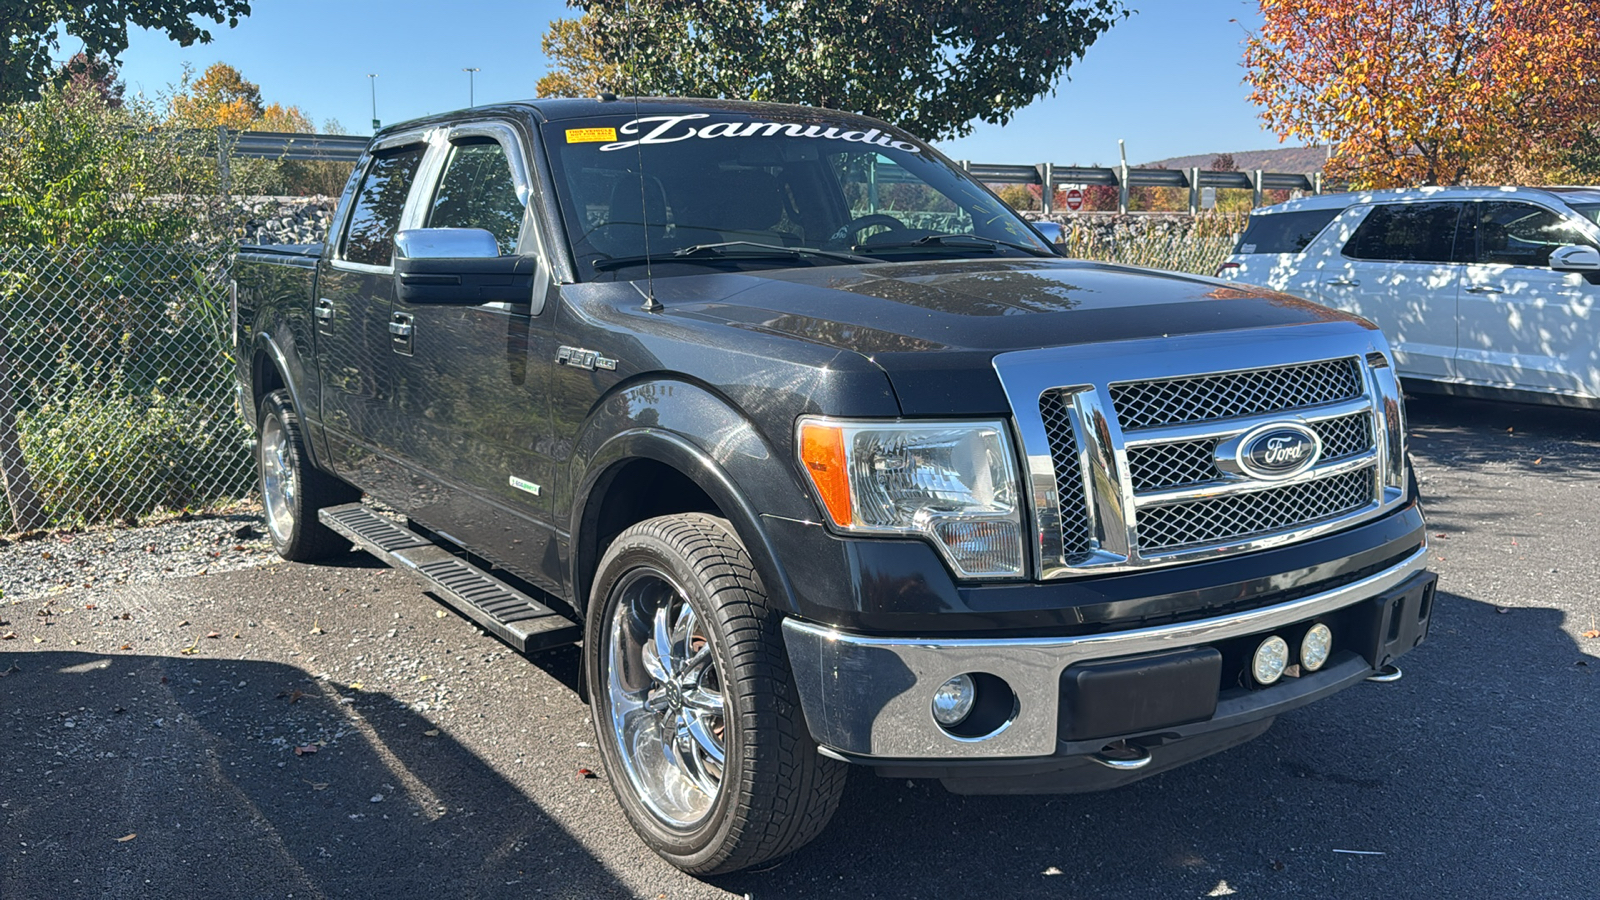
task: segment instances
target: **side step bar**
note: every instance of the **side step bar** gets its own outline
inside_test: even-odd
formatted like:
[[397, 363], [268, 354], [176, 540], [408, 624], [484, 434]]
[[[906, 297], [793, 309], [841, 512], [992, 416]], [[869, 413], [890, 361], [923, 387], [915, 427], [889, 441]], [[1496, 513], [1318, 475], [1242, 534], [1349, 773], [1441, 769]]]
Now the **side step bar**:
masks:
[[393, 567], [410, 573], [452, 606], [523, 653], [577, 642], [581, 637], [581, 627], [539, 601], [405, 527], [383, 517], [358, 502], [319, 510], [322, 523]]

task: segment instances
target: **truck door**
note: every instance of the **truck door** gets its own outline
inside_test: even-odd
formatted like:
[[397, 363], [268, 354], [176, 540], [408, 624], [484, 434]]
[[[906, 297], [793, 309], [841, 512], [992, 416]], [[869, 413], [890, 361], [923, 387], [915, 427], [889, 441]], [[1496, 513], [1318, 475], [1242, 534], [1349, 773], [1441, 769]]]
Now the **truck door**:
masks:
[[1578, 273], [1555, 272], [1548, 267], [1552, 251], [1563, 244], [1597, 245], [1578, 222], [1551, 210], [1527, 202], [1495, 201], [1468, 204], [1468, 221], [1475, 236], [1475, 251], [1466, 267], [1461, 306], [1461, 343], [1457, 360], [1460, 376], [1469, 383], [1594, 396], [1600, 388], [1595, 317], [1600, 298], [1600, 288]]
[[1366, 317], [1379, 326], [1393, 347], [1400, 375], [1433, 380], [1454, 379], [1458, 315], [1457, 303], [1462, 267], [1456, 260], [1456, 231], [1463, 204], [1458, 202], [1383, 203], [1372, 207], [1356, 228], [1337, 261], [1331, 260], [1321, 273], [1320, 295], [1325, 304]]
[[321, 262], [313, 310], [317, 325], [317, 362], [322, 386], [321, 413], [335, 473], [386, 500], [393, 494], [398, 473], [393, 461], [391, 342], [392, 268], [393, 240], [426, 147], [421, 133], [388, 139], [370, 154], [339, 244]]
[[523, 135], [507, 123], [487, 122], [454, 126], [438, 149], [437, 179], [422, 197], [415, 222], [423, 228], [476, 228], [493, 234], [503, 255], [538, 259], [532, 290], [518, 302], [471, 305], [411, 304], [397, 298], [392, 318], [410, 329], [410, 343], [393, 342], [391, 360], [395, 373], [395, 416], [402, 435], [401, 455], [416, 464], [430, 489], [416, 493], [405, 510], [413, 519], [526, 578], [555, 591], [559, 587], [542, 575], [553, 532], [552, 498], [556, 472], [550, 441], [547, 379], [557, 353], [544, 303], [551, 282], [527, 204], [532, 190]]

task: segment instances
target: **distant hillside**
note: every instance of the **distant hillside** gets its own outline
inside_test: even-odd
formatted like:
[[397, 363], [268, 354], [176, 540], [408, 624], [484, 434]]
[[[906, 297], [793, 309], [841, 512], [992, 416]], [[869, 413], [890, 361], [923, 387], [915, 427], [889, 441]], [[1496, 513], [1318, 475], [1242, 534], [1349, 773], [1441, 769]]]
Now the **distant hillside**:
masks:
[[[1321, 171], [1326, 160], [1326, 150], [1320, 146], [1311, 146], [1249, 151], [1235, 151], [1231, 154], [1238, 169], [1244, 171], [1259, 169], [1269, 172], [1309, 174]], [[1208, 153], [1164, 159], [1150, 163], [1140, 164], [1146, 167], [1163, 166], [1171, 169], [1208, 168], [1219, 153]]]

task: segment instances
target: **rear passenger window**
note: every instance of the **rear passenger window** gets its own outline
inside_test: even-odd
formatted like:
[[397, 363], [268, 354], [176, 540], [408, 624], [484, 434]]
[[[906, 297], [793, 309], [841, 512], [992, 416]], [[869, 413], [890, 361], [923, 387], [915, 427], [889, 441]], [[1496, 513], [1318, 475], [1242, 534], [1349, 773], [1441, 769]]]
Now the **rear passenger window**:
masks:
[[515, 253], [524, 213], [504, 148], [494, 139], [474, 139], [469, 142], [458, 142], [452, 148], [425, 226], [485, 229], [495, 236], [503, 256]]
[[1336, 208], [1289, 212], [1252, 216], [1235, 252], [1242, 254], [1282, 254], [1302, 252], [1327, 225], [1344, 210]]
[[356, 196], [341, 258], [346, 261], [386, 267], [391, 262], [393, 243], [408, 192], [425, 149], [424, 145], [419, 144], [377, 153], [371, 161]]
[[1540, 267], [1548, 267], [1552, 251], [1561, 246], [1571, 244], [1594, 246], [1594, 242], [1566, 218], [1543, 208], [1524, 203], [1506, 202], [1487, 202], [1470, 204], [1472, 223], [1475, 227], [1477, 242], [1476, 263]]
[[1392, 261], [1445, 263], [1453, 261], [1457, 221], [1462, 207], [1461, 203], [1414, 203], [1375, 206], [1356, 230], [1344, 250], [1345, 255], [1357, 259]]

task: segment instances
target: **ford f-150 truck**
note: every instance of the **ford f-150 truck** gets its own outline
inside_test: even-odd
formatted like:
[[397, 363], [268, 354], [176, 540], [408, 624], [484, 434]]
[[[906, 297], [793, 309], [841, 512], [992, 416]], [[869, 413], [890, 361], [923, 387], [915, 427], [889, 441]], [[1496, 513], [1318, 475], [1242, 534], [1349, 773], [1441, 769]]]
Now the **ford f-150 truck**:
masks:
[[241, 251], [235, 273], [239, 400], [253, 426], [268, 531], [282, 557], [310, 561], [357, 546], [417, 575], [437, 595], [522, 652], [581, 641], [582, 678], [610, 783], [628, 819], [651, 848], [690, 873], [731, 872], [800, 847], [826, 826], [852, 764], [898, 778], [935, 778], [960, 793], [1074, 792], [1114, 787], [1255, 738], [1281, 714], [1363, 681], [1399, 678], [1394, 661], [1426, 636], [1435, 592], [1391, 352], [1371, 323], [1294, 297], [1204, 278], [1063, 259], [1043, 235], [927, 144], [872, 118], [779, 104], [601, 97], [488, 106], [393, 126], [377, 134], [349, 181], [324, 245]]

